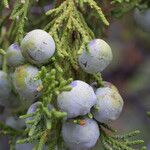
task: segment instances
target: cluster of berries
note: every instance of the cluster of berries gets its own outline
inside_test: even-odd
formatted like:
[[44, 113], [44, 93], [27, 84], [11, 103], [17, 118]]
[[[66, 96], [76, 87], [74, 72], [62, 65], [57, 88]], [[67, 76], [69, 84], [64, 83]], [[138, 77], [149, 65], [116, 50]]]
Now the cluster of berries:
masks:
[[[80, 80], [75, 80], [69, 85], [73, 88], [69, 91], [65, 91], [59, 94], [57, 98], [57, 105], [60, 111], [66, 112], [67, 114], [62, 126], [62, 136], [67, 147], [71, 150], [86, 150], [91, 148], [95, 146], [100, 135], [99, 123], [109, 123], [118, 118], [122, 110], [123, 106], [123, 100], [115, 86], [108, 82], [103, 82], [104, 86], [96, 88], [91, 86], [85, 82]], [[6, 56], [7, 63], [11, 69], [8, 73], [0, 70], [0, 104], [6, 106], [8, 104], [16, 102], [15, 97], [12, 101], [12, 92], [18, 95], [23, 102], [24, 105], [27, 101], [28, 106], [31, 105], [28, 110], [27, 115], [36, 111], [41, 102], [35, 102], [42, 94], [42, 82], [40, 79], [36, 80], [35, 79], [39, 72], [38, 67], [42, 66], [49, 62], [50, 58], [54, 55], [55, 51], [55, 43], [53, 39], [49, 34], [42, 30], [37, 29], [30, 32], [25, 36], [21, 43], [20, 48], [17, 44], [13, 44], [8, 48]], [[112, 59], [112, 54], [111, 49], [107, 43], [103, 40], [99, 39], [95, 39], [88, 43], [88, 50], [83, 50], [83, 52], [79, 55], [78, 60], [80, 67], [87, 73], [93, 74], [98, 73], [104, 70], [110, 63]], [[48, 105], [49, 111], [50, 111], [55, 107], [50, 104]], [[35, 119], [33, 117], [29, 117], [26, 121]], [[91, 117], [87, 114], [92, 114], [92, 117]], [[30, 127], [27, 123], [27, 127], [30, 128]], [[81, 120], [78, 122], [75, 120]]]
[[[57, 101], [58, 107], [61, 111], [66, 112], [67, 112], [67, 116], [64, 120], [64, 122], [62, 126], [62, 136], [67, 147], [71, 150], [86, 150], [91, 148], [94, 147], [98, 140], [100, 136], [100, 131], [98, 123], [110, 123], [118, 118], [122, 110], [123, 106], [123, 100], [115, 86], [108, 82], [104, 82], [104, 87], [99, 87], [94, 93], [93, 87], [82, 81], [78, 80], [71, 82], [72, 89], [71, 91], [63, 92], [59, 95], [58, 94]], [[40, 104], [40, 102], [36, 102], [32, 104], [28, 110], [27, 114], [31, 114], [35, 112]], [[49, 110], [51, 110], [55, 107], [54, 106], [50, 105], [48, 106]], [[92, 115], [93, 113], [93, 118], [89, 118], [87, 114], [91, 113]], [[35, 118], [31, 117], [26, 120], [32, 120]]]
[[30, 32], [26, 35], [22, 41], [20, 46], [15, 43], [11, 45], [10, 46], [7, 50], [6, 53], [6, 60], [9, 67], [10, 68], [7, 73], [4, 71], [0, 71], [0, 89], [1, 87], [0, 96], [0, 104], [5, 106], [8, 107], [8, 105], [12, 107], [12, 103], [16, 103], [18, 97], [12, 99], [13, 95], [19, 95], [20, 100], [25, 104], [31, 104], [41, 95], [42, 87], [42, 82], [40, 79], [38, 80], [33, 79], [37, 76], [39, 71], [38, 66], [42, 65], [48, 62], [49, 60], [53, 55], [55, 51], [55, 43], [52, 37], [46, 32], [42, 30], [37, 29]]
[[[57, 97], [57, 101], [58, 107], [61, 111], [67, 112], [67, 117], [62, 126], [62, 136], [67, 147], [71, 150], [86, 150], [90, 149], [95, 146], [100, 136], [100, 132], [99, 123], [109, 123], [117, 119], [122, 111], [123, 106], [124, 102], [117, 89], [115, 86], [108, 82], [103, 82], [104, 87], [95, 88], [84, 82], [79, 80], [71, 82], [72, 90], [63, 92]], [[112, 54], [111, 49], [107, 43], [103, 40], [99, 39], [96, 39], [91, 41], [88, 45], [89, 50], [83, 50], [78, 60], [81, 67], [86, 73], [94, 74], [102, 71], [108, 66], [112, 59]], [[88, 114], [92, 114], [92, 119]], [[79, 122], [77, 118], [83, 118], [80, 120]]]

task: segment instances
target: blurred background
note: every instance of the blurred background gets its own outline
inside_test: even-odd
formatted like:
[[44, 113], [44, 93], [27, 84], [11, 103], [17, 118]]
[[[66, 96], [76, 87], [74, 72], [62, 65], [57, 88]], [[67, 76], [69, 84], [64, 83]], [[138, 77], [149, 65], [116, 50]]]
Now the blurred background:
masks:
[[[150, 118], [147, 117], [146, 113], [150, 108], [150, 50], [150, 33], [144, 25], [142, 27], [139, 23], [135, 15], [135, 10], [118, 20], [113, 20], [107, 32], [107, 39], [111, 46], [113, 51], [114, 57], [112, 64], [102, 74], [104, 79], [111, 82], [116, 85], [124, 99], [125, 105], [123, 112], [118, 120], [114, 122], [113, 126], [118, 129], [120, 133], [130, 131], [138, 128], [141, 132], [142, 138], [146, 141], [147, 149], [150, 150]], [[149, 14], [148, 19], [150, 23], [150, 12]], [[143, 24], [143, 20], [139, 20], [142, 22]]]
[[[124, 100], [125, 104], [123, 112], [118, 120], [113, 123], [113, 127], [117, 129], [121, 133], [131, 131], [137, 129], [141, 131], [140, 139], [144, 139], [146, 143], [148, 150], [150, 150], [150, 118], [147, 117], [146, 113], [150, 108], [150, 32], [147, 30], [150, 30], [150, 13], [146, 15], [149, 21], [149, 25], [148, 22], [143, 22], [143, 20], [139, 18], [137, 14], [136, 15], [136, 10], [134, 10], [119, 19], [111, 19], [109, 28], [108, 28], [103, 31], [103, 34], [97, 35], [99, 37], [104, 36], [106, 41], [109, 43], [112, 49], [114, 57], [112, 63], [102, 74], [104, 80], [111, 82], [118, 88]], [[9, 111], [0, 106], [0, 120], [4, 121], [10, 116]], [[4, 138], [0, 137], [0, 150], [8, 150], [8, 142], [7, 137]], [[37, 15], [40, 13], [36, 7], [31, 10]], [[101, 30], [101, 26], [98, 24], [95, 29], [97, 31]], [[99, 143], [95, 149], [97, 150], [101, 149]], [[47, 9], [52, 8], [49, 6], [44, 8]], [[147, 25], [142, 25], [145, 23]]]

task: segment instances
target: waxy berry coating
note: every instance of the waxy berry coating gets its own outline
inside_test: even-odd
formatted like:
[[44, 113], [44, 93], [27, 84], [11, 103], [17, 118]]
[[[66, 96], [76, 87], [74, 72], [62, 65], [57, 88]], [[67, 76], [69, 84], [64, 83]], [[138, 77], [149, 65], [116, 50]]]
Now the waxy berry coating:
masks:
[[20, 65], [23, 65], [25, 62], [25, 60], [23, 56], [22, 55], [20, 47], [15, 43], [11, 45], [10, 45], [7, 51], [6, 58], [7, 58], [7, 62], [10, 67], [16, 67]]
[[27, 112], [27, 114], [30, 114], [36, 112], [37, 108], [43, 103], [40, 102], [36, 102], [32, 104], [29, 108]]
[[26, 100], [30, 100], [31, 102], [38, 98], [41, 94], [42, 87], [42, 83], [40, 79], [36, 80], [35, 79], [37, 76], [39, 72], [38, 68], [35, 67], [31, 65], [23, 65], [21, 66], [20, 66], [16, 68], [14, 73], [13, 76], [13, 83], [16, 91], [17, 91], [21, 98], [25, 99]]
[[97, 89], [96, 91], [97, 101], [96, 105], [95, 105], [98, 110], [95, 110], [95, 108], [93, 108], [93, 115], [96, 120], [103, 123], [109, 123], [117, 119], [120, 115], [122, 111], [124, 102], [123, 101], [123, 100], [115, 86], [111, 85], [112, 84], [104, 83], [105, 86]]
[[25, 121], [24, 120], [19, 118], [20, 117], [14, 116], [10, 116], [12, 117], [8, 117], [5, 122], [7, 126], [9, 126], [13, 128], [14, 129], [18, 129], [16, 130], [21, 129], [25, 127]]
[[104, 40], [100, 39], [94, 39], [96, 40], [92, 40], [88, 45], [89, 49], [89, 51], [85, 49], [83, 51], [79, 57], [78, 62], [79, 60], [79, 64], [84, 71], [88, 73], [93, 74], [103, 71], [110, 63], [112, 59], [113, 55], [112, 57], [112, 52], [110, 47]]
[[7, 73], [3, 71], [0, 71], [0, 104], [5, 106], [7, 102], [7, 100], [9, 97], [11, 93], [11, 84], [8, 77]]
[[[36, 112], [39, 106], [43, 104], [40, 102], [36, 102], [32, 104], [29, 108], [27, 112], [27, 114], [31, 114]], [[49, 111], [50, 110], [54, 108], [53, 107], [50, 103], [48, 106]], [[33, 120], [33, 117], [30, 117], [26, 119], [26, 121]], [[29, 125], [28, 127], [30, 127]]]
[[15, 150], [32, 150], [34, 148], [34, 144], [26, 143], [22, 144], [16, 144], [15, 146]]
[[76, 124], [69, 122], [65, 122], [62, 127], [62, 136], [66, 145], [69, 149], [70, 150], [87, 150], [95, 146], [100, 135], [99, 127], [97, 123], [97, 122], [92, 119], [85, 119], [85, 125], [83, 125]]
[[38, 65], [44, 64], [48, 62], [49, 60], [53, 55], [55, 51], [55, 43], [52, 37], [46, 32], [43, 30], [37, 29], [28, 33], [24, 38], [21, 43], [21, 50], [24, 57], [31, 63]]
[[86, 83], [82, 81], [78, 80], [76, 80], [71, 83], [72, 89], [71, 91], [65, 91], [58, 95], [57, 99], [57, 103], [60, 110], [66, 112], [68, 118], [73, 118], [81, 115], [85, 115], [90, 112], [91, 107], [96, 104], [96, 96], [92, 87]]
[[[26, 143], [22, 144], [16, 144], [15, 146], [15, 150], [33, 150], [35, 146], [36, 143], [31, 143], [33, 144], [29, 143]], [[48, 147], [45, 145], [44, 145], [42, 150], [48, 150]]]
[[[36, 102], [32, 104], [29, 108], [27, 112], [27, 114], [31, 114], [36, 112], [38, 107], [43, 103], [40, 102]], [[26, 121], [33, 120], [33, 117], [28, 117], [30, 118], [26, 118]], [[30, 127], [29, 125], [28, 127]]]

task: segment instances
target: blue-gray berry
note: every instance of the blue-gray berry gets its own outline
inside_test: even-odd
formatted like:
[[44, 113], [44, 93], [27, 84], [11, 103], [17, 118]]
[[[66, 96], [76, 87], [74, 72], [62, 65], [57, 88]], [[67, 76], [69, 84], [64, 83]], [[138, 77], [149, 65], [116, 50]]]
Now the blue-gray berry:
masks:
[[42, 81], [40, 79], [36, 80], [35, 81], [35, 77], [38, 75], [39, 71], [38, 68], [35, 67], [31, 65], [23, 65], [21, 66], [20, 66], [16, 68], [14, 73], [13, 76], [13, 84], [15, 89], [18, 93], [22, 99], [29, 100], [32, 102], [33, 101], [38, 98], [41, 94], [42, 86]]
[[[38, 107], [43, 103], [40, 102], [36, 102], [32, 104], [29, 108], [27, 112], [27, 114], [31, 114], [36, 112]], [[33, 120], [33, 117], [30, 117], [26, 119], [26, 121]]]
[[91, 107], [96, 104], [96, 96], [92, 87], [86, 83], [82, 81], [78, 80], [76, 80], [71, 83], [72, 89], [71, 91], [65, 91], [58, 95], [57, 99], [57, 103], [60, 110], [66, 112], [67, 112], [67, 117], [69, 118], [73, 118], [81, 115], [85, 115], [90, 112]]
[[15, 150], [33, 150], [34, 146], [34, 144], [29, 143], [26, 143], [22, 144], [16, 144], [15, 146]]
[[18, 129], [16, 130], [23, 129], [25, 126], [25, 120], [18, 118], [20, 117], [14, 116], [10, 116], [12, 117], [8, 117], [5, 122], [6, 125], [12, 127], [14, 129]]
[[7, 105], [4, 106], [8, 109], [10, 109], [8, 110], [14, 113], [15, 113], [22, 111], [26, 111], [24, 110], [28, 109], [32, 102], [31, 101], [27, 101], [23, 99], [18, 95], [16, 95], [13, 93], [12, 92], [10, 96], [7, 100]]
[[[34, 143], [30, 144], [32, 143], [26, 143], [22, 144], [16, 144], [15, 146], [15, 150], [33, 150], [35, 146], [35, 144]], [[45, 145], [44, 145], [42, 150], [48, 150], [48, 147]]]
[[15, 42], [14, 44], [10, 45], [7, 51], [6, 58], [7, 58], [7, 62], [10, 67], [16, 67], [20, 65], [23, 65], [25, 62], [25, 60], [23, 56], [22, 55], [21, 50], [19, 46], [19, 44], [18, 46]]
[[21, 43], [21, 50], [24, 57], [31, 63], [38, 65], [44, 64], [48, 62], [50, 58], [54, 55], [55, 49], [55, 43], [52, 37], [48, 33], [43, 30], [39, 29], [37, 29], [28, 33], [24, 38]]
[[93, 74], [103, 71], [110, 63], [112, 59], [113, 56], [112, 53], [110, 46], [103, 40], [101, 39], [94, 39], [96, 40], [92, 40], [88, 45], [89, 49], [89, 51], [85, 49], [83, 51], [79, 57], [78, 59], [79, 63], [79, 64], [84, 71], [88, 73]]
[[8, 76], [6, 72], [2, 71], [0, 71], [0, 104], [5, 106], [8, 98], [9, 98], [9, 97], [11, 93], [11, 84], [8, 78]]
[[7, 109], [14, 111], [12, 110], [17, 111], [21, 106], [21, 101], [15, 94], [11, 92], [9, 97], [7, 98], [5, 102], [6, 102], [5, 105], [5, 107], [9, 108]]
[[95, 119], [100, 122], [105, 123], [109, 123], [115, 120], [119, 117], [121, 112], [122, 112], [123, 106], [124, 103], [122, 98], [119, 93], [116, 87], [107, 83], [103, 84], [106, 86], [99, 88], [96, 90], [97, 102], [95, 106], [98, 109], [93, 108], [92, 112]]
[[[36, 112], [39, 106], [43, 104], [40, 102], [36, 102], [32, 104], [29, 108], [27, 112], [27, 114], [31, 114]], [[30, 117], [26, 119], [26, 121], [30, 121], [33, 120], [33, 117]], [[49, 103], [48, 108], [50, 110], [54, 108], [51, 104], [50, 105]], [[26, 125], [29, 127], [31, 126]]]
[[62, 136], [64, 141], [66, 145], [69, 149], [70, 150], [87, 150], [93, 148], [95, 146], [100, 135], [99, 127], [97, 123], [97, 122], [92, 119], [85, 119], [85, 125], [82, 125], [76, 124], [69, 122], [65, 122], [62, 127]]

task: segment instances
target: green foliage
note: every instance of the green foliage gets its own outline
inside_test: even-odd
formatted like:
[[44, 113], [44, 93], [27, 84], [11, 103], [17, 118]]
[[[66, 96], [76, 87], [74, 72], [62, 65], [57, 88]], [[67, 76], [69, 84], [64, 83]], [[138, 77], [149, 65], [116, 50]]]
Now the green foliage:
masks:
[[112, 3], [112, 4], [117, 3], [130, 2], [130, 0], [113, 0]]
[[0, 122], [0, 134], [1, 136], [5, 136], [5, 135], [9, 137], [9, 142], [10, 150], [14, 150], [15, 148], [14, 147], [16, 143], [17, 138], [21, 135], [24, 136], [25, 136], [26, 132], [23, 130], [17, 130], [5, 125], [4, 123]]
[[16, 25], [17, 24], [18, 24], [16, 30], [15, 28], [16, 32], [16, 42], [20, 43], [21, 39], [22, 40], [24, 33], [24, 29], [25, 23], [28, 19], [27, 18], [27, 14], [29, 6], [33, 3], [32, 2], [28, 0], [23, 1], [17, 0], [16, 1], [16, 3], [10, 17], [11, 17], [12, 20], [13, 18], [12, 26], [15, 27]]
[[[72, 55], [71, 51], [76, 51], [74, 52], [75, 58], [77, 54], [80, 54], [86, 45], [94, 36], [93, 32], [90, 29], [84, 19], [82, 13], [79, 12], [77, 8], [77, 4], [80, 8], [81, 4], [81, 1], [79, 4], [79, 1], [72, 1], [66, 0], [68, 1], [64, 1], [59, 7], [52, 10], [50, 10], [45, 14], [53, 16], [55, 18], [44, 28], [54, 37], [57, 47], [57, 52], [59, 57], [70, 57], [70, 60]], [[93, 0], [82, 1], [83, 4], [86, 3], [98, 13], [100, 17], [104, 24], [108, 25], [109, 24], [101, 10], [96, 4]], [[77, 68], [76, 64], [76, 60], [71, 60], [70, 61], [74, 68]]]
[[[42, 80], [43, 86], [43, 92], [41, 100], [41, 104], [35, 113], [21, 116], [21, 118], [25, 119], [31, 117], [35, 118], [31, 121], [27, 121], [28, 125], [29, 123], [30, 128], [28, 128], [28, 137], [24, 139], [18, 141], [18, 143], [26, 143], [28, 142], [33, 143], [33, 142], [38, 144], [35, 144], [35, 149], [40, 150], [42, 150], [44, 145], [47, 143], [49, 148], [54, 150], [54, 146], [59, 145], [61, 150], [64, 147], [60, 146], [62, 145], [61, 134], [61, 124], [62, 119], [68, 114], [61, 112], [54, 108], [50, 111], [47, 106], [51, 103], [55, 106], [56, 100], [55, 102], [56, 97], [60, 92], [65, 91], [71, 90], [71, 87], [67, 85], [73, 80], [71, 78], [67, 80], [63, 79], [62, 75], [59, 71], [63, 72], [62, 71], [61, 69], [57, 67], [56, 69], [50, 69], [50, 71], [44, 67], [42, 67], [40, 72], [38, 76], [35, 79], [35, 80], [39, 78]], [[52, 59], [55, 60], [55, 58]]]
[[9, 8], [9, 5], [8, 0], [2, 0], [1, 2], [4, 7]]
[[147, 0], [112, 0], [111, 4], [115, 7], [113, 8], [112, 12], [112, 16], [113, 15], [117, 17], [120, 17], [124, 14], [134, 9], [134, 8], [145, 9], [149, 7], [150, 6], [150, 2]]
[[[2, 48], [8, 47], [8, 45], [12, 42], [16, 42], [20, 43], [20, 42], [22, 39], [23, 38], [25, 29], [24, 30], [25, 24], [28, 20], [27, 14], [30, 6], [32, 5], [33, 1], [27, 0], [16, 0], [15, 5], [14, 3], [13, 9], [12, 11], [8, 11], [8, 13], [7, 15], [3, 15], [3, 11], [2, 11], [0, 15], [4, 17], [0, 18], [0, 27], [1, 29], [0, 34], [2, 38], [0, 41], [0, 45], [4, 47]], [[3, 35], [3, 30], [7, 30], [6, 29], [1, 27], [6, 24], [10, 24], [9, 28], [6, 34], [7, 35]], [[2, 0], [3, 3], [5, 7], [9, 7], [9, 5], [7, 0]], [[3, 10], [2, 5], [1, 5], [1, 10]], [[11, 23], [10, 23], [9, 19], [12, 20]], [[8, 40], [6, 43], [6, 38], [8, 38]]]
[[[115, 131], [108, 126], [104, 124], [100, 124], [101, 131], [102, 137], [101, 136], [102, 142], [102, 143], [104, 147], [105, 150], [133, 150], [135, 149], [135, 146], [139, 145], [143, 145], [144, 143], [144, 141], [142, 140], [133, 140], [133, 138], [139, 134], [140, 134], [140, 131], [139, 130], [133, 131], [129, 133], [121, 135], [116, 134], [117, 131]], [[144, 150], [145, 149], [144, 145], [140, 150]], [[109, 130], [109, 134], [108, 132]]]
[[[64, 64], [58, 62], [58, 65], [54, 67], [60, 66], [62, 67], [60, 68], [65, 68], [64, 74], [66, 75], [66, 72], [71, 74], [69, 75], [75, 79], [78, 75], [78, 79], [87, 80], [85, 79], [89, 77], [80, 71], [77, 61], [78, 56], [87, 45], [87, 43], [95, 37], [93, 32], [88, 26], [82, 14], [79, 10], [80, 10], [84, 9], [85, 5], [87, 5], [91, 8], [95, 10], [95, 11], [98, 15], [100, 19], [105, 25], [109, 25], [109, 24], [104, 15], [100, 7], [92, 0], [81, 1], [75, 0], [77, 1], [72, 1], [66, 0], [58, 7], [48, 11], [45, 15], [51, 16], [52, 20], [50, 20], [50, 24], [49, 22], [44, 29], [45, 30], [49, 32], [54, 38], [57, 48], [56, 60], [63, 60], [65, 59], [68, 63], [63, 66], [62, 65]], [[96, 78], [99, 84], [101, 84], [101, 77], [99, 78], [100, 75], [96, 75], [92, 78]], [[67, 71], [70, 70], [75, 70], [73, 71], [69, 72]]]
[[43, 66], [40, 72], [38, 77], [36, 77], [42, 79], [43, 87], [43, 92], [42, 99], [46, 106], [50, 103], [51, 103], [52, 99], [56, 96], [63, 91], [66, 91], [71, 90], [71, 87], [67, 85], [72, 81], [72, 78], [68, 79], [67, 80], [63, 79], [63, 73], [62, 69], [57, 66], [56, 69], [51, 69], [49, 73], [48, 70], [44, 67]]
[[0, 49], [0, 54], [2, 55], [6, 55], [6, 52], [2, 49]]

